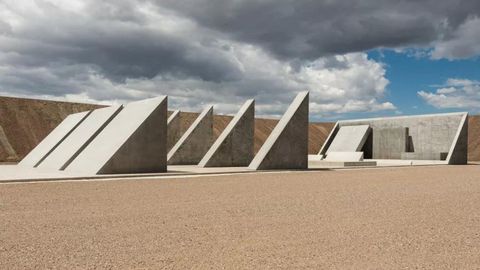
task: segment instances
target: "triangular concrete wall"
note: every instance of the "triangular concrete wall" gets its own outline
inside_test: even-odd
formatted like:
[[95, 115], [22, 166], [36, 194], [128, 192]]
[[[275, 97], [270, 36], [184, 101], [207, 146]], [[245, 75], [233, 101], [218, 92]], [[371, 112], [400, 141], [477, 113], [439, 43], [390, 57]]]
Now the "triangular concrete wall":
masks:
[[84, 112], [76, 113], [68, 115], [56, 128], [52, 131], [32, 150], [17, 164], [23, 166], [30, 167], [34, 167], [41, 163], [72, 131], [89, 115], [91, 111], [86, 111]]
[[254, 99], [252, 99], [245, 102], [238, 112], [205, 155], [199, 164], [200, 167], [216, 167], [239, 166], [248, 166], [253, 158], [254, 128], [255, 104]]
[[167, 160], [169, 165], [197, 165], [211, 146], [213, 137], [213, 106], [210, 106], [203, 111], [170, 151], [169, 151]]
[[179, 139], [181, 134], [180, 129], [181, 119], [180, 112], [179, 110], [175, 110], [169, 117], [167, 121], [167, 152], [170, 151]]
[[296, 97], [276, 126], [259, 151], [250, 164], [249, 169], [257, 170], [276, 169], [308, 169], [308, 125], [309, 103], [309, 92], [301, 92]]
[[167, 109], [167, 96], [154, 98], [135, 102], [127, 104], [120, 112], [98, 135], [73, 161], [65, 170], [68, 172], [79, 172], [87, 174], [144, 173], [162, 172], [166, 171]]
[[120, 105], [93, 110], [79, 126], [61, 143], [36, 167], [44, 169], [62, 170], [66, 168], [75, 158], [107, 125], [120, 111], [123, 107]]

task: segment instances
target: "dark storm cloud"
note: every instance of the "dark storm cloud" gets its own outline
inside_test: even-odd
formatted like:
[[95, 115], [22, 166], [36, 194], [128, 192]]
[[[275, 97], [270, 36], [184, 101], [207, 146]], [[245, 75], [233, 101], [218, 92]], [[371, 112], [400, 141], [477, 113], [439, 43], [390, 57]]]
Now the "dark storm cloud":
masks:
[[344, 1], [333, 0], [323, 1], [274, 0], [256, 1], [192, 0], [188, 1], [162, 0], [155, 2], [160, 6], [168, 7], [186, 16], [193, 18], [202, 25], [218, 30], [229, 35], [237, 40], [258, 44], [282, 58], [292, 58], [315, 59], [321, 56], [367, 50], [380, 47], [424, 46], [438, 39], [447, 38], [471, 15], [480, 15], [480, 0], [464, 0], [460, 1], [440, 0], [419, 1], [415, 0], [378, 0]]

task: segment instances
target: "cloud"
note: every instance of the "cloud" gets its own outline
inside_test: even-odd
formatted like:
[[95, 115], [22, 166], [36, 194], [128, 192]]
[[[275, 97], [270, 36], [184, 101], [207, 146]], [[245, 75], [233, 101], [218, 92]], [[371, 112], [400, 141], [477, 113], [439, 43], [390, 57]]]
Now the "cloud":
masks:
[[444, 85], [432, 92], [428, 91], [419, 91], [418, 94], [424, 101], [433, 106], [440, 109], [448, 109], [452, 108], [463, 109], [468, 109], [476, 111], [480, 111], [480, 82], [466, 79], [456, 79], [450, 78]]
[[2, 0], [0, 4], [0, 92], [9, 95], [50, 98], [92, 102], [123, 102], [163, 94], [170, 95], [170, 106], [187, 110], [199, 110], [207, 104], [217, 104], [218, 112], [233, 113], [245, 99], [253, 97], [257, 100], [257, 112], [261, 115], [280, 116], [297, 91], [311, 90], [311, 111], [314, 117], [329, 116], [339, 113], [397, 110], [389, 99], [384, 65], [367, 57], [364, 50], [382, 47], [425, 46], [439, 40], [454, 40], [466, 23], [466, 18], [479, 10], [480, 2], [464, 0], [460, 6], [449, 1], [378, 1], [292, 1], [284, 0], [250, 1], [198, 0], [194, 1], [112, 0], [99, 1], [89, 0], [62, 1], [58, 0]]
[[455, 59], [464, 59], [480, 55], [480, 17], [473, 17], [462, 24], [456, 31], [452, 33], [452, 36], [444, 40], [439, 41], [435, 43], [431, 56], [434, 59], [439, 59], [444, 58], [452, 60]]

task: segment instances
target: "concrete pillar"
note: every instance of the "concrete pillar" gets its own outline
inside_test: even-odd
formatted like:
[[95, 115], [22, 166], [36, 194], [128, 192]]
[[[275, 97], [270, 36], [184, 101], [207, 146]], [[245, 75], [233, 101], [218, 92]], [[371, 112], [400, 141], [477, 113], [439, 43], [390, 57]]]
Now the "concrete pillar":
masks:
[[296, 97], [276, 126], [259, 151], [250, 164], [249, 169], [257, 170], [276, 169], [308, 169], [308, 127], [309, 105], [309, 92], [301, 92]]
[[66, 167], [65, 171], [78, 172], [88, 174], [145, 173], [166, 172], [167, 114], [167, 96], [160, 97], [133, 102], [126, 105], [120, 112], [76, 158]]
[[213, 167], [248, 166], [253, 158], [254, 128], [255, 114], [255, 101], [252, 99], [245, 102], [238, 112], [205, 155], [198, 165], [201, 167]]
[[167, 161], [169, 165], [197, 165], [211, 146], [213, 137], [213, 106], [209, 106], [200, 114], [194, 122], [173, 147], [168, 153]]

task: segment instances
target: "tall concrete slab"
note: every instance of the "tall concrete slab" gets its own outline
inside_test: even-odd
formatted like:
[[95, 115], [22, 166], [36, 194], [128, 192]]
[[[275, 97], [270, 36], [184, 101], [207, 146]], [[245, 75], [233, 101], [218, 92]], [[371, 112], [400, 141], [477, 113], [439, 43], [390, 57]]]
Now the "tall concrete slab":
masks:
[[309, 92], [301, 92], [296, 97], [285, 113], [250, 164], [249, 169], [257, 170], [278, 169], [308, 169], [308, 125], [309, 103]]
[[39, 168], [57, 170], [64, 170], [106, 126], [120, 111], [122, 108], [121, 104], [114, 106], [93, 110], [87, 118], [74, 130], [71, 133], [65, 140], [57, 146], [55, 150], [42, 161], [37, 167]]
[[169, 165], [194, 165], [198, 164], [209, 149], [212, 144], [213, 136], [213, 106], [209, 106], [202, 112], [169, 152], [167, 159]]
[[329, 152], [356, 152], [361, 150], [371, 131], [370, 127], [367, 125], [359, 125], [357, 126], [344, 126], [340, 127], [327, 152], [327, 157]]
[[68, 137], [70, 133], [78, 127], [81, 123], [90, 113], [90, 111], [87, 111], [68, 115], [56, 128], [52, 131], [32, 150], [17, 164], [21, 166], [31, 167], [35, 167], [43, 161], [64, 139]]
[[180, 112], [179, 110], [175, 110], [169, 117], [167, 121], [167, 152], [171, 150], [171, 149], [176, 143], [179, 140], [181, 132], [180, 129], [181, 119]]
[[200, 167], [229, 167], [248, 166], [253, 158], [254, 129], [255, 105], [255, 101], [252, 99], [246, 101], [215, 142], [202, 159], [199, 164]]
[[79, 172], [92, 175], [97, 174], [142, 173], [166, 172], [166, 164], [167, 118], [167, 97], [164, 96], [135, 102], [127, 104], [115, 117], [77, 157], [66, 167], [65, 171], [70, 172]]

